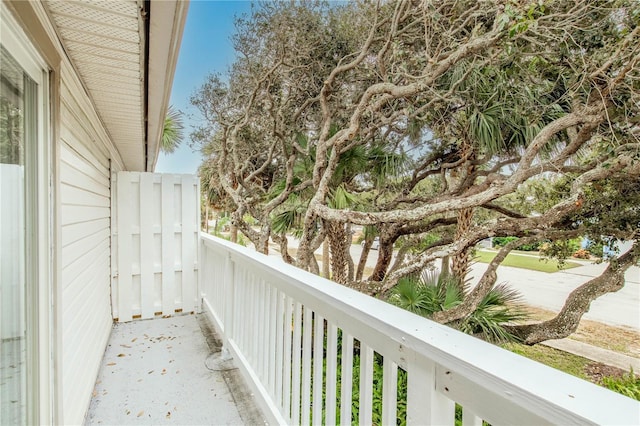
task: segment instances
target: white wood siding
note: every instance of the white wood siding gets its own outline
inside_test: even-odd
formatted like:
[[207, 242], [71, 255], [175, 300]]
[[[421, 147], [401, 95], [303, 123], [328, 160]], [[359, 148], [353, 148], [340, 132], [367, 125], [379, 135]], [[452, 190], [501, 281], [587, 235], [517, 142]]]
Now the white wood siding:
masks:
[[61, 218], [60, 245], [61, 288], [59, 294], [61, 310], [58, 327], [61, 331], [62, 359], [62, 397], [63, 419], [65, 424], [82, 424], [87, 410], [101, 361], [112, 327], [110, 300], [110, 156], [105, 146], [105, 133], [86, 95], [72, 75], [63, 73], [61, 84], [59, 190]]
[[160, 315], [166, 316], [181, 312], [189, 313], [199, 310], [199, 299], [197, 287], [199, 211], [199, 199], [198, 180], [196, 176], [129, 172], [120, 172], [112, 174], [112, 293], [113, 317], [123, 322], [138, 318], [145, 319]]

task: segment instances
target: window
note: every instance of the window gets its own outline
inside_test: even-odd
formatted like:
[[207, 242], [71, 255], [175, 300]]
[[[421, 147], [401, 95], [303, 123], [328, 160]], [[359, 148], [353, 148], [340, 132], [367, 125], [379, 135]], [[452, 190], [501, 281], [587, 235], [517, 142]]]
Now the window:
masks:
[[46, 87], [44, 67], [23, 34], [2, 4], [1, 16], [0, 61], [0, 329], [0, 424], [39, 424], [39, 372], [42, 358], [47, 359], [49, 354], [39, 352], [41, 338], [38, 325], [42, 317], [48, 317], [47, 307], [42, 311], [41, 292], [49, 287], [48, 278], [49, 215], [48, 189], [49, 159], [48, 148], [45, 140], [47, 116]]

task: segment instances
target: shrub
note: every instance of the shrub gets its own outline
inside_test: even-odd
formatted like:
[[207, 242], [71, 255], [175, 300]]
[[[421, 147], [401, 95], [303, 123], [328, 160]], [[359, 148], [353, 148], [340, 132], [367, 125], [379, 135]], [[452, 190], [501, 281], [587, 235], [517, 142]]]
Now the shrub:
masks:
[[[502, 247], [511, 242], [518, 239], [517, 237], [493, 237], [493, 243], [494, 247]], [[526, 244], [516, 247], [516, 250], [525, 251], [535, 251], [540, 250], [541, 245], [545, 243], [541, 241], [539, 242], [534, 242], [530, 244]]]
[[590, 254], [588, 250], [584, 249], [580, 249], [573, 253], [573, 257], [579, 259], [590, 259]]
[[640, 401], [640, 377], [634, 374], [633, 369], [627, 374], [626, 374], [621, 377], [604, 377], [602, 380], [602, 385], [609, 389], [624, 395], [630, 398]]
[[588, 246], [587, 244], [587, 249], [590, 254], [596, 257], [601, 258], [603, 255], [604, 250], [604, 246], [602, 243], [598, 242], [589, 242]]
[[502, 247], [504, 246], [510, 242], [515, 240], [519, 238], [515, 237], [494, 237], [493, 240], [493, 245], [496, 247]]

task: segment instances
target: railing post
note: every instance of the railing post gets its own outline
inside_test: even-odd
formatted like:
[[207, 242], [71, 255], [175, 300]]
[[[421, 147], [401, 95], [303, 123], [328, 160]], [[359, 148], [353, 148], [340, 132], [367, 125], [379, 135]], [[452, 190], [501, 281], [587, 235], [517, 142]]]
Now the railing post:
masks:
[[436, 389], [436, 366], [434, 362], [417, 354], [413, 354], [408, 366], [407, 411], [407, 425], [431, 424], [436, 425], [453, 425], [454, 421], [455, 409], [454, 402], [447, 398]]

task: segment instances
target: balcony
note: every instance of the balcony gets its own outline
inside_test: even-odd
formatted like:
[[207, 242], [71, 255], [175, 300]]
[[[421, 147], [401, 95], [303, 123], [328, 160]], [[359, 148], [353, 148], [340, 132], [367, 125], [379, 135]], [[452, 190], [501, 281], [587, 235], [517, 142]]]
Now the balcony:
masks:
[[[126, 340], [164, 337], [164, 350], [147, 356], [147, 363], [135, 368], [139, 375], [152, 376], [150, 362], [186, 362], [185, 376], [194, 386], [182, 390], [195, 399], [208, 398], [212, 407], [216, 399], [202, 390], [220, 378], [212, 375], [207, 382], [198, 384], [204, 370], [190, 367], [195, 365], [222, 366], [233, 362], [269, 424], [442, 424], [456, 424], [456, 411], [464, 425], [481, 425], [483, 420], [491, 424], [640, 424], [640, 403], [405, 311], [253, 251], [201, 233], [199, 275], [199, 291], [202, 297], [202, 310], [221, 337], [222, 351], [207, 359], [211, 350], [203, 346], [204, 338], [180, 340], [172, 320], [197, 322], [193, 316], [134, 322], [141, 325], [138, 337], [113, 335], [103, 366], [103, 377], [110, 363], [117, 363], [119, 348], [125, 348], [123, 361], [135, 348]], [[143, 377], [140, 393], [148, 395], [169, 392], [182, 385], [170, 380], [162, 385]], [[228, 409], [214, 409], [201, 420], [209, 424], [232, 423], [236, 420], [227, 417]], [[166, 353], [177, 346], [199, 347], [196, 357]], [[149, 413], [129, 409], [131, 422], [151, 418]], [[260, 421], [260, 415], [253, 411], [255, 417], [241, 417], [246, 424]], [[161, 396], [155, 406], [166, 417]], [[106, 391], [100, 382], [93, 395]], [[200, 329], [206, 330], [205, 321], [200, 320]], [[141, 351], [153, 344], [138, 345]], [[120, 369], [122, 375], [132, 370]]]

